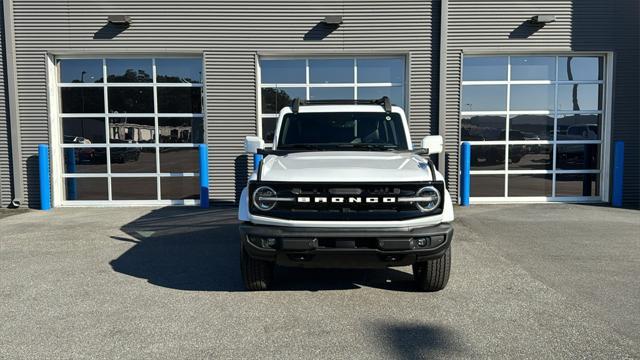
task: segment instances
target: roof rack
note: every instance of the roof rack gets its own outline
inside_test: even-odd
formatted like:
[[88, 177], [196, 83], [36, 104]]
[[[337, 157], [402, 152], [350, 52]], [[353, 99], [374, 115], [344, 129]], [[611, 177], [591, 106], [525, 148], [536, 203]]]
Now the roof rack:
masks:
[[304, 100], [297, 98], [294, 99], [291, 104], [291, 109], [293, 113], [299, 113], [299, 106], [312, 105], [380, 105], [384, 107], [385, 112], [390, 113], [392, 104], [387, 96], [383, 96], [381, 99], [367, 100]]

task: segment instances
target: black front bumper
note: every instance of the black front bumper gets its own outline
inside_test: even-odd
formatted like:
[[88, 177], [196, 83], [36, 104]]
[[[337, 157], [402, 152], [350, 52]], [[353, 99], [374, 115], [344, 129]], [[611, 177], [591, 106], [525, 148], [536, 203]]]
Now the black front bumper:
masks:
[[429, 227], [407, 228], [369, 228], [347, 229], [319, 228], [299, 228], [268, 226], [245, 223], [240, 225], [240, 230], [242, 245], [247, 254], [253, 258], [271, 261], [284, 266], [342, 268], [369, 268], [395, 266], [402, 266], [439, 257], [449, 248], [453, 235], [453, 228], [449, 223]]

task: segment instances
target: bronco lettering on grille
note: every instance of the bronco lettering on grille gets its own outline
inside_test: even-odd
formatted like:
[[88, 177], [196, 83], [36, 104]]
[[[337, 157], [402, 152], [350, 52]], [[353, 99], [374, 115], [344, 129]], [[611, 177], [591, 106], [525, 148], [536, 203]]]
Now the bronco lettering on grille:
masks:
[[397, 197], [297, 197], [297, 202], [300, 203], [363, 203], [361, 202], [370, 203], [393, 203], [397, 202]]

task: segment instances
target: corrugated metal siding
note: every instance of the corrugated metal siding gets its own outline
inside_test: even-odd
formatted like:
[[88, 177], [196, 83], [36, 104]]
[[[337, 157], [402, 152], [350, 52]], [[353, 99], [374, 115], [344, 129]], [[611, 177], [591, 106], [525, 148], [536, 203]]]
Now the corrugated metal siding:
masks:
[[[628, 152], [625, 173], [625, 201], [628, 206], [638, 206], [639, 197], [638, 174], [640, 165], [638, 105], [638, 23], [638, 2], [634, 0], [607, 2], [596, 0], [503, 0], [485, 1], [449, 0], [446, 54], [446, 77], [443, 82], [446, 94], [445, 107], [442, 112], [445, 117], [445, 130], [447, 159], [446, 172], [452, 196], [457, 197], [458, 181], [459, 111], [461, 72], [461, 56], [464, 51], [498, 51], [502, 52], [517, 51], [615, 51], [614, 99], [612, 140], [626, 139]], [[535, 15], [555, 15], [558, 20], [527, 36], [529, 28], [523, 23]]]
[[[439, 4], [433, 7], [430, 1], [417, 0], [395, 1], [391, 0], [313, 1], [288, 0], [278, 1], [160, 1], [156, 0], [74, 1], [14, 0], [20, 110], [22, 117], [24, 159], [34, 156], [37, 143], [47, 142], [47, 114], [44, 55], [48, 51], [64, 50], [81, 53], [96, 51], [107, 54], [120, 51], [134, 51], [153, 54], [171, 51], [204, 53], [206, 80], [207, 139], [210, 146], [210, 172], [214, 201], [234, 201], [246, 180], [246, 170], [251, 164], [242, 153], [244, 136], [256, 133], [256, 102], [255, 53], [288, 52], [292, 54], [307, 52], [334, 54], [351, 54], [363, 52], [407, 54], [410, 71], [408, 81], [410, 103], [409, 110], [414, 140], [430, 132], [433, 107], [438, 101], [433, 91], [434, 57], [438, 29], [432, 33], [432, 16], [439, 17]], [[305, 35], [327, 15], [343, 15], [345, 24], [322, 40], [304, 40]], [[93, 39], [110, 34], [108, 28], [101, 30], [108, 14], [126, 14], [133, 18], [131, 27], [112, 39]], [[37, 203], [37, 181], [34, 164], [25, 168], [28, 199], [32, 207]]]
[[5, 40], [4, 17], [4, 8], [0, 5], [0, 207], [7, 207], [11, 200], [10, 158], [9, 137], [9, 121], [6, 92], [7, 86], [6, 81]]

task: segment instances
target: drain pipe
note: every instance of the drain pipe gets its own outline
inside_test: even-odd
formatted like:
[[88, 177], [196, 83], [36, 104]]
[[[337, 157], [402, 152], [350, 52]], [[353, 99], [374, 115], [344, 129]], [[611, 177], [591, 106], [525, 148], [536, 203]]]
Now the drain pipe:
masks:
[[7, 86], [7, 100], [10, 130], [11, 156], [12, 170], [12, 188], [13, 198], [11, 202], [11, 206], [16, 208], [20, 206], [24, 197], [23, 186], [22, 161], [20, 127], [20, 120], [18, 111], [17, 90], [16, 62], [13, 11], [13, 0], [4, 0], [3, 4], [5, 47]]

